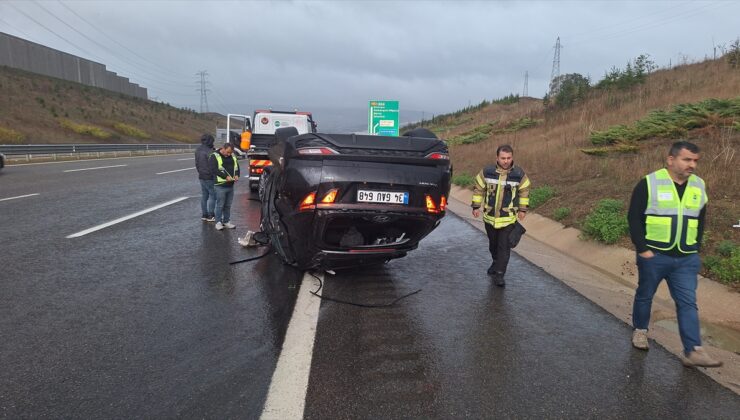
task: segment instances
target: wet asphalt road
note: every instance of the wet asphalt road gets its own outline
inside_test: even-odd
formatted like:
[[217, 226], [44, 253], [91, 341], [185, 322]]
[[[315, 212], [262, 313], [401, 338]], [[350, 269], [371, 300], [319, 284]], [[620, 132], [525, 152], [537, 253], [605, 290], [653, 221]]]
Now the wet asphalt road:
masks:
[[[5, 168], [0, 175], [0, 198], [36, 193], [40, 196], [0, 202], [0, 265], [2, 269], [0, 285], [0, 366], [0, 418], [69, 418], [145, 417], [240, 418], [260, 415], [302, 274], [282, 265], [273, 255], [254, 263], [231, 266], [227, 263], [259, 252], [243, 250], [235, 241], [249, 223], [258, 226], [258, 209], [243, 185], [235, 199], [232, 217], [243, 228], [219, 233], [200, 220], [199, 187], [194, 170], [162, 175], [154, 173], [193, 166], [192, 161], [179, 161], [183, 156], [109, 160]], [[65, 239], [67, 235], [176, 198], [198, 196], [79, 238]], [[66, 173], [65, 169], [119, 165], [127, 167]]]
[[[10, 167], [0, 173], [0, 199], [39, 192], [39, 196], [0, 202], [0, 337], [0, 418], [109, 418], [114, 417], [259, 418], [303, 274], [283, 265], [272, 255], [255, 262], [229, 266], [228, 262], [260, 253], [240, 248], [235, 237], [257, 226], [258, 211], [244, 184], [239, 188], [232, 211], [238, 230], [219, 232], [199, 220], [199, 187], [193, 170], [161, 175], [155, 173], [193, 166], [179, 156]], [[505, 289], [493, 288], [484, 272], [488, 264], [485, 235], [451, 214], [410, 256], [379, 267], [327, 275], [322, 294], [359, 303], [385, 303], [407, 293], [422, 289], [389, 309], [370, 309], [322, 301], [304, 414], [308, 418], [739, 418], [740, 398], [695, 370], [683, 368], [678, 359], [655, 344], [647, 354], [630, 348], [630, 328], [528, 262], [513, 255]], [[195, 197], [79, 238], [65, 239], [70, 234], [185, 195]], [[61, 170], [120, 164], [127, 167], [66, 173]]]

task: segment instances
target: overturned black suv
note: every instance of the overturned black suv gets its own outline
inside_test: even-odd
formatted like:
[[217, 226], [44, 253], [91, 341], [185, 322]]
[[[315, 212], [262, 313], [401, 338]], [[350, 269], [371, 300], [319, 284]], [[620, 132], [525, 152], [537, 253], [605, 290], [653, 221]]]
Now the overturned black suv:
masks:
[[268, 235], [273, 246], [285, 262], [303, 269], [318, 268], [324, 269], [343, 268], [383, 262], [404, 256], [438, 225], [445, 212], [450, 187], [451, 169], [447, 145], [426, 129], [413, 130], [400, 137], [344, 134], [327, 134], [313, 133], [298, 135], [294, 128], [288, 127], [276, 131], [278, 142], [268, 152], [273, 165], [261, 182], [260, 197], [262, 202], [261, 230]]

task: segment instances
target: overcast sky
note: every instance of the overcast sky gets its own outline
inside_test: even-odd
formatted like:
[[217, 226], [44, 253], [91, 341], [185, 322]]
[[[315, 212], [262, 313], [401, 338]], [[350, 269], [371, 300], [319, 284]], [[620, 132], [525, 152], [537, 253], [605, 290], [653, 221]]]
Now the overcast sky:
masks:
[[597, 80], [613, 65], [623, 67], [627, 61], [646, 52], [660, 66], [704, 59], [740, 36], [740, 1], [576, 1], [572, 2], [398, 1], [68, 1], [0, 0], [0, 31], [99, 62], [148, 89], [150, 98], [198, 110], [200, 106], [196, 72], [207, 69], [209, 110], [225, 113], [238, 112], [249, 106], [366, 108], [368, 99], [399, 99], [402, 109], [436, 113], [449, 112], [479, 101], [523, 92], [525, 70], [529, 73], [528, 94], [539, 98], [546, 93], [553, 64], [554, 44], [561, 37], [560, 74], [577, 72]]

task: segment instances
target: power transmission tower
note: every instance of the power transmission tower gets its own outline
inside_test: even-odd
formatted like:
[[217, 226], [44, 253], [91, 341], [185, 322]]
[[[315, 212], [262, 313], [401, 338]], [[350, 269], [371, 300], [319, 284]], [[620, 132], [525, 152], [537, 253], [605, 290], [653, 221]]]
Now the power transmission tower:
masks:
[[522, 97], [527, 97], [528, 95], [528, 71], [525, 71], [524, 86], [523, 93]]
[[560, 38], [558, 37], [556, 42], [552, 68], [550, 86], [550, 97], [556, 96], [560, 90], [560, 48], [561, 50]]
[[207, 94], [210, 90], [206, 88], [207, 84], [206, 77], [208, 74], [206, 70], [203, 70], [196, 73], [196, 76], [199, 76], [200, 78], [199, 82], [200, 86], [197, 90], [200, 92], [200, 113], [209, 112], [208, 105]]

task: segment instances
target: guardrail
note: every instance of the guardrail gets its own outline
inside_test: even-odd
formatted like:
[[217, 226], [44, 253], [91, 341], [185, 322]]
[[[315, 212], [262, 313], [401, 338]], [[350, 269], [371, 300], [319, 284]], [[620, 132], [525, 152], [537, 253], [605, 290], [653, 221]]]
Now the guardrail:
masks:
[[121, 152], [129, 152], [129, 156], [133, 156], [134, 152], [138, 154], [145, 154], [157, 152], [167, 152], [192, 151], [200, 144], [64, 144], [50, 145], [0, 145], [0, 152], [9, 157], [16, 156], [25, 156], [26, 160], [30, 160], [35, 157], [51, 156], [55, 161], [59, 155], [67, 155], [79, 157], [85, 153], [89, 156], [94, 154], [101, 158], [101, 154], [113, 154], [115, 158]]

